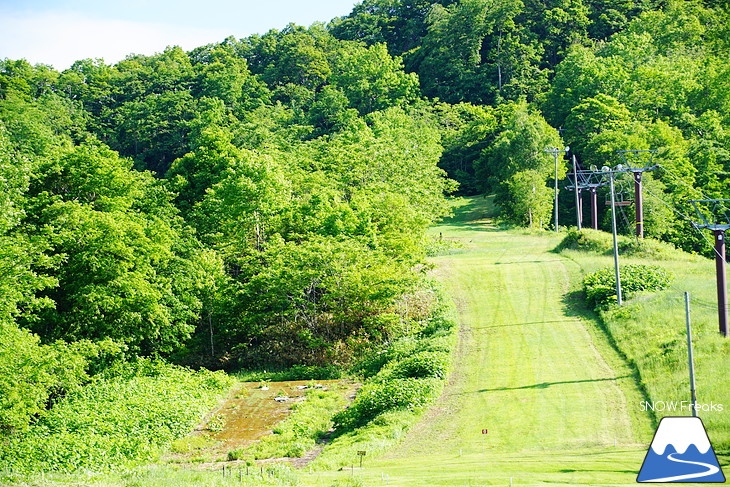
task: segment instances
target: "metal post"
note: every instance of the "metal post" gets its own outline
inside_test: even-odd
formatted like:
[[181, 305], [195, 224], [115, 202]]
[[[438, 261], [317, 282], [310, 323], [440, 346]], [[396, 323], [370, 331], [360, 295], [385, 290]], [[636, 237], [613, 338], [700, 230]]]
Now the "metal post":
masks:
[[579, 194], [578, 204], [579, 204], [580, 223], [581, 225], [580, 229], [582, 229], [583, 212], [583, 208], [584, 204], [583, 203], [582, 192], [582, 188], [578, 190]]
[[555, 171], [554, 198], [554, 220], [555, 232], [558, 233], [559, 232], [558, 211], [558, 153], [569, 153], [570, 148], [566, 146], [563, 150], [556, 148], [551, 148], [545, 149], [545, 152], [552, 153], [554, 157]]
[[643, 205], [642, 184], [642, 171], [634, 171], [635, 192], [636, 234], [637, 238], [644, 239]]
[[619, 264], [618, 255], [617, 232], [616, 214], [614, 181], [613, 176], [613, 172], [609, 172], [611, 197], [611, 207], [613, 238], [614, 258], [615, 270], [616, 286], [617, 302], [620, 307], [622, 304], [622, 299]]
[[574, 185], [576, 196], [576, 206], [577, 228], [579, 232], [582, 228], [582, 211], [580, 197], [580, 189], [578, 183], [577, 165], [576, 161], [576, 157], [574, 154], [572, 157], [573, 167], [574, 181]]
[[696, 417], [697, 416], [696, 403], [697, 405], [696, 397], [696, 393], [694, 369], [693, 357], [692, 338], [691, 330], [690, 309], [689, 293], [685, 292], [686, 321], [688, 350], [688, 356], [689, 372], [690, 384], [692, 415]]
[[558, 217], [558, 152], [557, 147], [554, 151], [555, 173], [554, 198], [554, 210], [555, 214], [554, 217], [555, 233], [559, 232]]
[[715, 241], [717, 291], [718, 301], [719, 327], [720, 333], [726, 337], [730, 336], [728, 332], [728, 317], [727, 294], [726, 268], [725, 233], [723, 229], [714, 229]]
[[598, 214], [597, 191], [596, 187], [590, 187], [591, 199], [591, 209], [592, 229], [598, 230]]

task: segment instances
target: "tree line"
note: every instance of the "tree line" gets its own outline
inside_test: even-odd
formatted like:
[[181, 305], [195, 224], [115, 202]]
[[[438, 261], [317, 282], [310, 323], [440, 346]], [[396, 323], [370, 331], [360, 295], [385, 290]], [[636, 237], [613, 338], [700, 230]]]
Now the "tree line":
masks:
[[[725, 1], [527, 0], [496, 2], [485, 0], [442, 1], [435, 4], [424, 1], [365, 0], [351, 14], [330, 24], [336, 36], [376, 44], [384, 41], [392, 54], [402, 56], [406, 70], [418, 74], [423, 94], [449, 104], [449, 114], [442, 113], [444, 153], [439, 164], [459, 183], [462, 194], [495, 193], [505, 219], [516, 224], [546, 226], [552, 211], [551, 190], [554, 168], [552, 157], [542, 154], [545, 148], [569, 146], [581, 170], [623, 163], [615, 151], [657, 149], [654, 161], [661, 169], [646, 174], [645, 230], [648, 236], [668, 241], [687, 251], [706, 253], [710, 247], [684, 216], [690, 211], [689, 199], [727, 197], [730, 162], [727, 74], [729, 4]], [[576, 224], [573, 195], [563, 189], [560, 196], [560, 221]], [[560, 163], [558, 178], [562, 180], [572, 163]], [[611, 228], [608, 211], [601, 228]]]

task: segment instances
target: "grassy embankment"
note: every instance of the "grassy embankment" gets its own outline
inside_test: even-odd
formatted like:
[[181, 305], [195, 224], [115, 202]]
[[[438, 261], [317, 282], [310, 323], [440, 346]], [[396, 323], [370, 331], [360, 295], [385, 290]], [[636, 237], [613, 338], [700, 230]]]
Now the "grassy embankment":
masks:
[[[613, 306], [608, 310], [600, 311], [601, 322], [616, 345], [640, 373], [640, 382], [649, 400], [654, 402], [656, 417], [690, 415], [689, 404], [682, 409], [681, 401], [690, 402], [687, 357], [686, 322], [684, 293], [689, 292], [696, 375], [697, 399], [703, 410], [699, 411], [716, 451], [730, 455], [730, 390], [724, 372], [730, 368], [730, 341], [719, 334], [716, 298], [715, 267], [714, 261], [698, 256], [689, 255], [662, 244], [650, 241], [636, 246], [633, 239], [624, 239], [626, 250], [620, 258], [620, 265], [646, 263], [660, 266], [670, 271], [675, 277], [671, 287], [661, 292], [630, 297], [622, 307]], [[600, 232], [586, 232], [579, 247], [591, 247], [593, 251], [587, 252], [576, 249], [563, 249], [561, 255], [574, 261], [584, 274], [592, 272], [602, 267], [613, 266], [610, 235]]]

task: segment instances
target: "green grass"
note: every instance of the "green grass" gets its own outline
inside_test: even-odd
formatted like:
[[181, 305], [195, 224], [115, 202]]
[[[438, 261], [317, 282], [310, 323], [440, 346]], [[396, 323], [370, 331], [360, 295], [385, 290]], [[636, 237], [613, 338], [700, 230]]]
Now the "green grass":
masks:
[[261, 459], [291, 457], [301, 457], [310, 450], [316, 447], [317, 441], [324, 437], [332, 426], [332, 415], [346, 406], [346, 400], [341, 391], [327, 391], [312, 389], [306, 395], [306, 400], [296, 403], [292, 408], [292, 412], [289, 416], [274, 427], [272, 435], [265, 436], [251, 447], [229, 452], [229, 459]]
[[[225, 479], [220, 472], [181, 470], [171, 466], [155, 467], [78, 485], [109, 486], [205, 485], [418, 486], [543, 485], [633, 485], [651, 439], [658, 417], [640, 409], [642, 400], [668, 401], [686, 399], [683, 291], [689, 291], [693, 297], [693, 318], [699, 402], [730, 404], [724, 374], [728, 369], [729, 341], [718, 337], [714, 301], [714, 268], [711, 261], [687, 256], [660, 245], [632, 249], [622, 256], [622, 264], [643, 263], [662, 265], [678, 276], [670, 288], [659, 293], [640, 295], [598, 316], [587, 308], [581, 294], [582, 276], [612, 264], [612, 257], [602, 249], [554, 251], [565, 234], [504, 229], [491, 220], [492, 200], [476, 198], [457, 200], [454, 218], [431, 230], [433, 236], [448, 243], [434, 248], [434, 274], [453, 298], [460, 325], [458, 347], [444, 393], [425, 414], [407, 410], [391, 411], [376, 418], [363, 428], [338, 437], [310, 467], [294, 472], [282, 466], [268, 478]], [[722, 414], [701, 414], [716, 448], [726, 449], [730, 432], [727, 410]], [[358, 451], [367, 451], [360, 470]], [[727, 457], [720, 457], [727, 475]], [[594, 235], [599, 246], [605, 235]], [[35, 482], [26, 485], [56, 485]]]
[[271, 486], [293, 486], [300, 485], [297, 479], [297, 472], [286, 464], [271, 464], [264, 466], [251, 467], [247, 470], [245, 466], [226, 468], [225, 473], [221, 465], [212, 469], [194, 469], [169, 465], [154, 465], [147, 467], [140, 467], [126, 472], [105, 474], [81, 473], [70, 475], [47, 473], [38, 473], [31, 476], [7, 474], [1, 479], [0, 485], [16, 487], [180, 487], [248, 487]]
[[334, 417], [337, 424], [333, 440], [325, 448], [322, 454], [309, 466], [313, 470], [334, 470], [350, 467], [361, 462], [357, 452], [365, 452], [371, 456], [385, 453], [404, 438], [406, 434], [423, 414], [425, 409], [437, 399], [443, 389], [451, 364], [451, 358], [455, 345], [456, 314], [452, 304], [442, 296], [442, 292], [437, 289], [438, 301], [430, 317], [419, 326], [419, 334], [405, 336], [392, 342], [384, 349], [363, 357], [355, 368], [365, 380], [355, 400], [348, 409]]
[[[553, 251], [564, 235], [502, 229], [490, 219], [490, 199], [463, 199], [453, 218], [432, 231], [441, 238], [460, 243], [435, 259], [436, 273], [456, 302], [461, 324], [459, 349], [448, 387], [431, 411], [404, 437], [400, 445], [384, 456], [366, 459], [363, 470], [315, 473], [305, 477], [307, 485], [346, 485], [354, 478], [363, 485], [440, 486], [512, 485], [633, 485], [654, 431], [654, 417], [640, 409], [641, 401], [646, 399], [631, 365], [613, 346], [592, 311], [587, 309], [579, 293], [583, 275], [610, 263], [610, 256], [568, 250], [564, 255]], [[666, 264], [667, 249], [659, 249]], [[658, 320], [663, 313], [656, 309]]]
[[[682, 254], [673, 259], [652, 260], [621, 256], [621, 264], [648, 263], [663, 266], [676, 276], [671, 286], [667, 290], [630, 299], [621, 307], [613, 307], [600, 315], [608, 331], [618, 347], [640, 372], [641, 383], [651, 401], [664, 402], [689, 401], [689, 384], [687, 358], [684, 292], [690, 292], [691, 315], [696, 372], [697, 398], [700, 404], [723, 404], [724, 411], [706, 411], [700, 413], [715, 448], [726, 454], [730, 453], [730, 390], [722, 371], [730, 370], [730, 341], [721, 337], [718, 331], [714, 261], [695, 256]], [[574, 251], [563, 251], [563, 255], [572, 259], [584, 272], [590, 272], [601, 266], [612, 265], [612, 257], [598, 258], [592, 254]], [[689, 415], [688, 411], [656, 413], [658, 418], [668, 415]]]
[[120, 470], [155, 460], [173, 441], [186, 435], [218, 401], [233, 382], [224, 374], [205, 371], [195, 372], [162, 363], [141, 361], [138, 368], [130, 366], [112, 378], [98, 378], [90, 384], [62, 399], [33, 425], [28, 432], [12, 436], [0, 446], [0, 483], [10, 481], [2, 479], [5, 472], [31, 474], [41, 472], [77, 472], [82, 471], [101, 472]]

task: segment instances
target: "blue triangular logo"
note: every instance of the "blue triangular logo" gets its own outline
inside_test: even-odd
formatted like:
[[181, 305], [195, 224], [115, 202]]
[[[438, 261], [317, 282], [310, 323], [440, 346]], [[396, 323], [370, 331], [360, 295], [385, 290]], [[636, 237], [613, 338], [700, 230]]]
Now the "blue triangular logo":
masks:
[[724, 483], [726, 479], [719, 464], [701, 419], [696, 417], [666, 417], [661, 420], [637, 478], [637, 482], [644, 483], [665, 483], [682, 482], [705, 483]]

